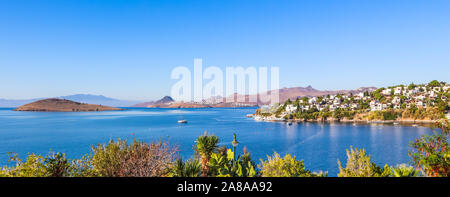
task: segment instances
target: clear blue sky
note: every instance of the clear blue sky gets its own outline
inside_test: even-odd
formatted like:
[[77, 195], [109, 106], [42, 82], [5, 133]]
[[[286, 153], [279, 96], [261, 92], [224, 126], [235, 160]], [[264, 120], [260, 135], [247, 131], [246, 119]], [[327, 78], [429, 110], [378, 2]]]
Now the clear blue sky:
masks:
[[0, 2], [0, 98], [16, 99], [58, 96], [79, 93], [100, 94], [121, 99], [152, 100], [169, 94], [171, 86], [177, 81], [170, 79], [170, 71], [177, 66], [193, 66], [193, 58], [203, 58], [203, 66], [280, 66], [281, 87], [312, 85], [316, 89], [351, 89], [363, 86], [387, 86], [395, 84], [415, 82], [427, 82], [433, 79], [450, 82], [450, 1], [446, 0], [383, 0], [365, 1], [281, 0], [265, 1], [261, 0], [183, 1], [138, 1], [88, 0], [40, 1], [4, 0]]

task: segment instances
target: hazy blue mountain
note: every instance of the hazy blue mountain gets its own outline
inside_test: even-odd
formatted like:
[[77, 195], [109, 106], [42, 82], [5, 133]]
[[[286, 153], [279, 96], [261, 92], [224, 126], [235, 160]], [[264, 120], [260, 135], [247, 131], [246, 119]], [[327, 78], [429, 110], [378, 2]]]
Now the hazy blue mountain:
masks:
[[18, 107], [22, 105], [30, 103], [41, 99], [25, 99], [21, 100], [5, 99], [0, 99], [0, 107], [3, 108], [13, 108]]
[[137, 103], [139, 103], [139, 101], [135, 101], [121, 100], [116, 99], [103, 96], [103, 95], [80, 94], [79, 94], [75, 94], [75, 95], [62, 96], [59, 98], [63, 98], [65, 99], [83, 103], [93, 104], [110, 106], [117, 107], [128, 107], [133, 105]]

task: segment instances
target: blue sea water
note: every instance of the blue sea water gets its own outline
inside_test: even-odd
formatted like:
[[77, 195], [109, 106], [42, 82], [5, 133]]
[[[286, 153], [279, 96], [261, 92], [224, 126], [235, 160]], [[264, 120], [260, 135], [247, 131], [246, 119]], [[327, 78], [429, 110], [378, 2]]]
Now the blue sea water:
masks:
[[[78, 158], [90, 152], [91, 145], [107, 143], [111, 139], [137, 139], [148, 142], [164, 139], [169, 139], [171, 143], [179, 146], [180, 154], [183, 158], [189, 158], [194, 154], [193, 146], [197, 137], [201, 135], [206, 131], [220, 137], [220, 145], [231, 147], [232, 135], [236, 132], [239, 143], [238, 149], [240, 153], [245, 145], [250, 152], [254, 160], [258, 162], [260, 158], [264, 158], [275, 151], [281, 154], [289, 153], [304, 161], [307, 169], [314, 171], [328, 171], [330, 176], [336, 176], [338, 169], [337, 160], [346, 163], [346, 150], [351, 146], [361, 148], [365, 148], [367, 153], [371, 154], [373, 161], [380, 165], [388, 164], [393, 165], [411, 162], [407, 152], [411, 150], [409, 143], [421, 135], [431, 133], [430, 128], [392, 125], [329, 123], [295, 123], [289, 126], [285, 123], [265, 122], [258, 122], [244, 116], [254, 112], [256, 108], [232, 108], [192, 109], [163, 109], [129, 108], [125, 111], [91, 112], [18, 112], [3, 108], [0, 112], [0, 165], [8, 165], [8, 152], [18, 153], [22, 159], [29, 153], [46, 154], [50, 151], [65, 152], [69, 158]], [[176, 122], [181, 118], [188, 120], [188, 124], [180, 124]]]

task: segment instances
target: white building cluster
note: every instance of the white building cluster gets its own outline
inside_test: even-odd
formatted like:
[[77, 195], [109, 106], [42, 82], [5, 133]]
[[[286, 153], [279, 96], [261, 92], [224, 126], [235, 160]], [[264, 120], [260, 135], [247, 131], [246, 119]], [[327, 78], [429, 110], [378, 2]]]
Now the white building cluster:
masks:
[[[409, 108], [413, 106], [418, 107], [428, 107], [436, 105], [436, 100], [439, 99], [448, 102], [446, 95], [447, 95], [450, 90], [450, 85], [446, 84], [439, 87], [429, 87], [425, 85], [405, 86], [398, 86], [379, 89], [376, 91], [370, 92], [361, 92], [354, 95], [330, 95], [318, 97], [304, 98], [300, 98], [296, 101], [291, 101], [291, 103], [286, 105], [282, 115], [285, 115], [301, 111], [315, 110], [320, 111], [326, 110], [330, 111], [334, 111], [339, 108], [347, 110], [366, 109], [372, 111], [376, 111], [390, 109], [394, 109]], [[278, 109], [278, 106], [266, 106], [261, 108], [267, 112], [272, 113]]]

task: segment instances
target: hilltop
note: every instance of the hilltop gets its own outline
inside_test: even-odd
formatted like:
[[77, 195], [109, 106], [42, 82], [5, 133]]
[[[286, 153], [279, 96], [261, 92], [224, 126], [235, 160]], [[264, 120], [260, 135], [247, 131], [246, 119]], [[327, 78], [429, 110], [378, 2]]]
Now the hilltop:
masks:
[[80, 103], [69, 100], [56, 98], [52, 98], [50, 99], [45, 99], [26, 104], [13, 110], [16, 111], [29, 111], [52, 112], [77, 112], [98, 111], [108, 111], [121, 110], [123, 109], [111, 107], [99, 105]]
[[156, 106], [161, 105], [161, 106], [166, 104], [174, 102], [174, 99], [172, 97], [168, 96], [164, 96], [162, 99], [155, 101], [139, 103], [132, 106], [133, 107], [148, 107], [154, 105]]

